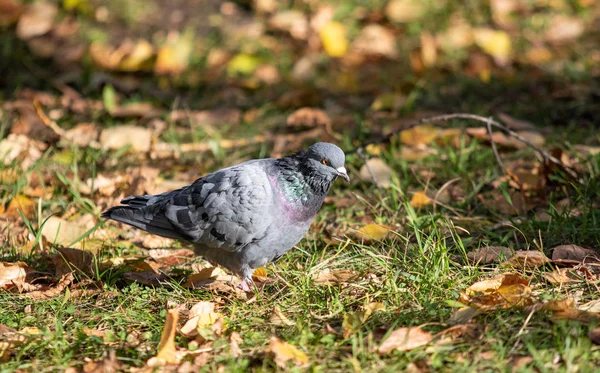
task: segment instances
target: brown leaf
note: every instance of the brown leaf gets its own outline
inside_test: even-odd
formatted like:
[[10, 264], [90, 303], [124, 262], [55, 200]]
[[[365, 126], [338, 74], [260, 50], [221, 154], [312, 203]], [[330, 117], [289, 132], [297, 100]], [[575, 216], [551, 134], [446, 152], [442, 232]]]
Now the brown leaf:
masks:
[[600, 315], [599, 314], [575, 308], [575, 301], [571, 298], [567, 298], [565, 299], [552, 301], [541, 305], [536, 305], [539, 309], [553, 312], [552, 313], [552, 319], [559, 320], [572, 320], [587, 323], [598, 320]]
[[6, 290], [10, 290], [16, 287], [18, 288], [22, 288], [22, 283], [29, 282], [31, 275], [36, 272], [24, 262], [0, 262], [0, 289]]
[[580, 246], [574, 245], [560, 245], [552, 249], [552, 260], [571, 260], [581, 262], [600, 262], [600, 254], [596, 250], [592, 249], [584, 248]]
[[63, 248], [56, 248], [57, 253], [51, 258], [55, 266], [55, 272], [56, 276], [60, 276], [73, 272], [78, 275], [82, 274], [91, 277], [95, 277], [94, 256], [88, 252], [76, 249], [61, 247]]
[[190, 122], [194, 127], [217, 126], [228, 124], [237, 124], [241, 121], [242, 113], [239, 109], [223, 107], [216, 109], [197, 111], [178, 110], [172, 111], [170, 116], [171, 120], [179, 122]]
[[303, 40], [307, 38], [309, 30], [308, 20], [303, 12], [298, 10], [283, 10], [270, 17], [268, 22], [269, 28], [278, 31], [288, 32], [293, 38]]
[[495, 278], [478, 282], [467, 288], [460, 298], [460, 302], [480, 309], [484, 311], [488, 311], [498, 309], [504, 309], [516, 307], [522, 307], [531, 303], [531, 289], [527, 280], [516, 274], [509, 273], [495, 277]]
[[327, 128], [331, 126], [331, 121], [328, 115], [324, 110], [305, 107], [297, 110], [288, 116], [287, 121], [287, 126], [292, 128], [299, 129], [303, 129], [319, 127], [325, 127]]
[[36, 203], [30, 198], [22, 194], [19, 194], [12, 198], [7, 207], [5, 211], [3, 206], [0, 205], [0, 213], [7, 217], [14, 219], [20, 219], [19, 211], [27, 217], [31, 219], [33, 215], [34, 209]]
[[5, 362], [9, 359], [12, 354], [16, 352], [15, 348], [25, 343], [29, 339], [35, 338], [42, 334], [41, 330], [36, 327], [27, 327], [23, 328], [18, 331], [0, 323], [0, 363]]
[[550, 259], [546, 257], [544, 253], [540, 251], [528, 250], [517, 250], [514, 255], [508, 262], [512, 265], [519, 268], [528, 269], [535, 268], [541, 266], [550, 262]]
[[242, 351], [240, 347], [239, 347], [243, 342], [243, 340], [239, 333], [235, 332], [232, 332], [229, 339], [230, 343], [230, 353], [232, 357], [236, 358], [242, 355]]
[[[78, 221], [68, 221], [58, 217], [53, 216], [47, 219], [42, 228], [42, 235], [48, 242], [62, 246], [71, 246], [74, 242], [80, 238], [89, 230], [94, 226], [93, 221], [83, 218]], [[78, 248], [83, 247], [85, 243], [84, 240], [81, 240], [71, 247]]]
[[376, 57], [381, 56], [393, 59], [398, 57], [398, 53], [396, 43], [396, 38], [393, 32], [389, 29], [378, 24], [371, 24], [364, 27], [358, 36], [351, 45], [352, 50], [364, 55]]
[[585, 25], [582, 19], [560, 14], [555, 14], [548, 22], [549, 27], [544, 34], [545, 38], [550, 42], [558, 44], [572, 41], [580, 36], [585, 31]]
[[466, 306], [457, 309], [448, 320], [447, 323], [450, 325], [464, 324], [467, 323], [475, 317], [483, 313], [482, 309]]
[[123, 278], [127, 280], [132, 281], [146, 285], [155, 286], [160, 286], [167, 280], [167, 276], [163, 273], [157, 273], [153, 271], [144, 271], [140, 272], [127, 272], [123, 274]]
[[597, 328], [590, 329], [588, 333], [588, 337], [592, 342], [593, 343], [597, 345], [600, 345], [600, 327], [595, 327]]
[[573, 270], [566, 268], [560, 268], [550, 272], [544, 273], [544, 277], [552, 284], [562, 285], [574, 281], [577, 276], [573, 274]]
[[99, 148], [100, 144], [98, 140], [100, 133], [100, 128], [92, 123], [79, 123], [73, 128], [65, 132], [64, 138], [70, 142], [81, 147], [88, 147]]
[[312, 275], [312, 280], [317, 284], [330, 284], [346, 282], [355, 277], [357, 275], [354, 271], [347, 269], [336, 269], [326, 268]]
[[371, 315], [373, 312], [386, 309], [383, 303], [377, 302], [373, 302], [368, 304], [361, 310], [350, 313], [344, 315], [342, 326], [342, 334], [343, 338], [347, 338], [358, 331]]
[[184, 325], [180, 330], [181, 334], [188, 338], [196, 337], [200, 334], [203, 341], [210, 335], [213, 337], [209, 339], [212, 339], [221, 335], [223, 331], [222, 326], [219, 322], [222, 323], [223, 315], [219, 313], [215, 312], [215, 303], [203, 301], [195, 304], [190, 310], [187, 322]]
[[283, 325], [292, 326], [297, 324], [286, 317], [278, 306], [275, 306], [271, 314], [270, 319], [269, 319], [271, 324], [278, 325]]
[[271, 336], [270, 343], [266, 351], [266, 352], [272, 355], [276, 364], [284, 370], [287, 366], [287, 362], [292, 361], [297, 367], [305, 367], [309, 365], [309, 359], [307, 355], [296, 347], [286, 342], [281, 340], [275, 336]]
[[533, 208], [532, 203], [526, 198], [522, 192], [518, 191], [512, 191], [508, 193], [510, 200], [509, 202], [500, 190], [495, 190], [487, 193], [478, 195], [478, 198], [483, 205], [488, 209], [497, 210], [502, 214], [511, 216], [522, 215]]
[[129, 145], [134, 151], [143, 152], [148, 152], [151, 147], [153, 134], [150, 129], [142, 127], [130, 125], [123, 125], [103, 129], [100, 138], [100, 142], [103, 148], [116, 150]]
[[418, 0], [390, 0], [385, 9], [385, 14], [390, 21], [401, 23], [405, 23], [418, 20], [427, 14], [427, 4]]
[[478, 324], [472, 323], [467, 324], [456, 324], [436, 334], [435, 337], [439, 337], [441, 336], [448, 337], [454, 340], [465, 337], [471, 339], [476, 339], [480, 337], [483, 332], [483, 326]]
[[474, 251], [467, 253], [467, 257], [470, 262], [477, 264], [483, 264], [498, 263], [505, 260], [510, 259], [514, 255], [515, 251], [511, 248], [500, 246], [489, 246], [485, 247], [479, 248]]
[[433, 337], [429, 332], [425, 331], [418, 326], [414, 327], [405, 327], [394, 330], [384, 341], [378, 348], [378, 352], [381, 354], [387, 354], [395, 350], [400, 351], [409, 351], [427, 344], [430, 343]]
[[13, 103], [13, 107], [19, 112], [19, 120], [11, 129], [11, 134], [24, 135], [33, 140], [39, 141], [48, 144], [53, 144], [60, 140], [60, 134], [53, 129], [47, 117], [43, 113], [38, 101], [24, 100], [19, 100]]
[[151, 103], [143, 102], [134, 102], [122, 106], [118, 106], [110, 109], [109, 114], [114, 118], [147, 118], [160, 116], [162, 114], [162, 110], [155, 108]]
[[15, 23], [16, 23], [19, 18], [23, 12], [24, 8], [21, 4], [17, 4], [11, 0], [0, 0], [0, 27], [5, 27], [10, 26]]
[[154, 68], [155, 74], [181, 74], [186, 70], [189, 64], [190, 58], [194, 48], [195, 36], [193, 30], [189, 29], [181, 35], [177, 32], [173, 32], [170, 34], [166, 44], [161, 47], [158, 52]]
[[430, 124], [423, 124], [401, 132], [400, 136], [400, 140], [404, 145], [411, 146], [428, 145], [432, 143], [437, 139], [440, 134], [440, 129]]
[[167, 311], [166, 321], [162, 333], [158, 348], [158, 352], [156, 358], [168, 364], [179, 364], [181, 356], [177, 352], [175, 344], [175, 338], [180, 308], [176, 307]]
[[382, 188], [389, 188], [391, 185], [393, 171], [384, 161], [379, 158], [369, 158], [361, 168], [359, 173], [362, 180], [374, 183], [378, 186]]
[[151, 250], [148, 250], [148, 255], [157, 263], [163, 266], [168, 266], [170, 267], [182, 264], [189, 261], [195, 257], [194, 251], [187, 249], [155, 249]]
[[536, 131], [536, 126], [532, 123], [528, 121], [520, 119], [515, 118], [505, 113], [498, 113], [498, 118], [508, 127], [516, 131]]
[[123, 370], [122, 369], [121, 365], [117, 358], [115, 350], [109, 350], [108, 355], [97, 361], [91, 361], [86, 363], [83, 367], [83, 373], [115, 373]]
[[45, 34], [51, 30], [53, 25], [54, 19], [58, 12], [57, 6], [55, 4], [44, 2], [37, 2], [30, 4], [26, 7], [24, 12], [19, 19], [16, 30], [16, 34], [20, 39], [25, 40]]

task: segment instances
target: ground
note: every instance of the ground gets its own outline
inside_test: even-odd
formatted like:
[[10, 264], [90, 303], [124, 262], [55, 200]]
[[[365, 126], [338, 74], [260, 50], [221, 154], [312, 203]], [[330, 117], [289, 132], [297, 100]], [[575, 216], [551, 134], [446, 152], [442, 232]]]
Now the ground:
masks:
[[[29, 6], [16, 9], [13, 20], [0, 16], [0, 45], [0, 147], [6, 160], [0, 167], [0, 305], [0, 371], [240, 371], [595, 372], [600, 362], [599, 295], [599, 144], [597, 116], [600, 95], [597, 4], [583, 0], [521, 5], [511, 1], [429, 4], [425, 10], [407, 0], [363, 4], [314, 1], [287, 5], [267, 1], [239, 2], [186, 1], [102, 2], [90, 1], [48, 2], [57, 15], [49, 23]], [[331, 141], [346, 150], [350, 184], [337, 180], [306, 238], [294, 249], [256, 276], [256, 288], [248, 294], [235, 288], [236, 279], [192, 255], [187, 244], [163, 239], [100, 218], [101, 212], [129, 194], [158, 193], [180, 187], [209, 172], [249, 159], [289, 154], [316, 141]], [[464, 116], [447, 121], [421, 120], [446, 113], [482, 115], [474, 120]], [[377, 25], [374, 41], [357, 42], [368, 25]], [[490, 139], [486, 122], [490, 117], [499, 125]], [[45, 30], [28, 25], [26, 15]], [[2, 8], [20, 2], [0, 0]]]

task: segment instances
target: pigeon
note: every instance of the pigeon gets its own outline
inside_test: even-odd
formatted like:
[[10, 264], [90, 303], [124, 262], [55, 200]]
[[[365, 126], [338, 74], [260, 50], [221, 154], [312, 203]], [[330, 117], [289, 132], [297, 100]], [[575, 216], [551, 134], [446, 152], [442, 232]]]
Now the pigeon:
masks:
[[277, 260], [292, 248], [304, 237], [335, 179], [341, 178], [349, 183], [349, 177], [344, 166], [345, 154], [339, 147], [330, 143], [320, 142], [314, 144], [304, 151], [280, 158], [271, 158], [250, 160], [212, 173], [198, 179], [190, 185], [177, 190], [155, 195], [130, 196], [121, 200], [121, 206], [112, 207], [102, 214], [103, 218], [118, 221], [160, 236], [186, 241], [193, 244], [195, 253], [215, 265], [225, 267], [243, 280], [238, 286], [249, 292], [254, 270]]

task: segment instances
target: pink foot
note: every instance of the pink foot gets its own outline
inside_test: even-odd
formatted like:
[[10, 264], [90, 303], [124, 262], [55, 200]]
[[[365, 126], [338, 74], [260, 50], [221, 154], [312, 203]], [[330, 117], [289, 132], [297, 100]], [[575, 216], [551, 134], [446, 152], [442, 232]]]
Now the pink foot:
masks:
[[251, 292], [251, 288], [246, 280], [244, 280], [237, 286], [245, 292]]

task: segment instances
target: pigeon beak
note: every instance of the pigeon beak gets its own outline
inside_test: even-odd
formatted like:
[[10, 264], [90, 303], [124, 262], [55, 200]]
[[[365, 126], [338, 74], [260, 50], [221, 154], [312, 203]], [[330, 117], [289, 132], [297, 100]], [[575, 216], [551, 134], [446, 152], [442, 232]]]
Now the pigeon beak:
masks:
[[351, 181], [350, 180], [346, 170], [345, 167], [340, 167], [336, 169], [337, 173], [337, 176], [342, 178], [347, 182]]

